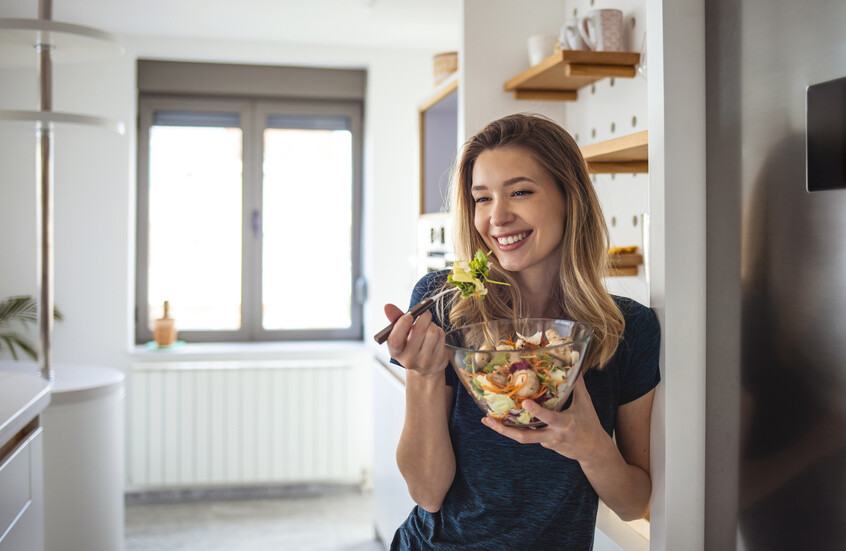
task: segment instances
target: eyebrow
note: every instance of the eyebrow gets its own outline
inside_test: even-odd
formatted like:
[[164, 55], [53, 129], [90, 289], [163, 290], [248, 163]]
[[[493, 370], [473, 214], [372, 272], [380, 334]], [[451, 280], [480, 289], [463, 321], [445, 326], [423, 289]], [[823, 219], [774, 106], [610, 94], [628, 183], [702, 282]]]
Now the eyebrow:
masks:
[[[524, 176], [520, 176], [506, 180], [503, 184], [503, 186], [508, 186], [520, 183], [525, 181], [535, 183], [534, 180]], [[471, 191], [476, 190], [484, 190], [488, 189], [487, 186], [475, 184], [471, 186]]]

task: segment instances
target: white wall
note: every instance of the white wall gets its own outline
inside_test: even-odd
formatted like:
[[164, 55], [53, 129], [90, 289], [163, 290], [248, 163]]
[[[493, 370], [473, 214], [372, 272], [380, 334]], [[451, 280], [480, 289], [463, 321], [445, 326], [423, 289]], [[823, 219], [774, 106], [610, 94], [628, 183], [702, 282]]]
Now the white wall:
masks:
[[459, 145], [488, 123], [503, 116], [518, 112], [531, 112], [540, 113], [561, 122], [564, 117], [564, 104], [560, 102], [515, 100], [512, 93], [505, 92], [502, 87], [506, 81], [530, 67], [528, 55], [527, 41], [530, 36], [537, 34], [557, 35], [565, 14], [564, 2], [557, 0], [533, 0], [529, 2], [514, 2], [510, 0], [464, 0], [463, 19], [463, 42], [459, 52]]
[[[368, 80], [365, 107], [363, 274], [369, 279], [370, 298], [365, 307], [365, 343], [383, 324], [382, 304], [390, 301], [405, 305], [415, 277], [413, 265], [407, 260], [413, 257], [418, 209], [418, 151], [417, 106], [432, 90], [432, 55], [429, 51], [234, 42], [130, 36], [120, 37], [127, 50], [123, 56], [104, 61], [60, 67], [55, 70], [55, 109], [92, 114], [121, 120], [128, 126], [126, 135], [78, 127], [58, 127], [56, 134], [55, 177], [55, 302], [66, 317], [54, 327], [54, 363], [102, 365], [128, 372], [133, 359], [133, 338], [135, 255], [136, 59], [141, 58], [290, 65], [367, 68]], [[37, 294], [36, 246], [35, 137], [30, 125], [0, 125], [0, 236], [0, 297], [16, 294]], [[35, 109], [35, 65], [25, 69], [0, 68], [0, 108]], [[369, 439], [369, 425], [363, 422], [361, 439]], [[284, 348], [272, 353], [277, 357], [286, 356]], [[236, 356], [249, 359], [249, 352], [240, 351]], [[257, 352], [267, 358], [267, 345]], [[33, 342], [37, 341], [36, 331], [30, 331]]]
[[[417, 203], [417, 106], [431, 89], [431, 52], [322, 47], [282, 44], [234, 43], [125, 36], [126, 54], [114, 60], [56, 68], [55, 77], [55, 109], [89, 113], [124, 120], [129, 131], [124, 137], [105, 131], [76, 128], [58, 128], [56, 139], [56, 301], [67, 317], [55, 329], [55, 357], [57, 362], [94, 363], [126, 368], [130, 351], [134, 274], [135, 156], [135, 125], [136, 111], [135, 60], [139, 57], [190, 60], [368, 68], [368, 90], [365, 108], [365, 272], [370, 278], [371, 297], [365, 317], [368, 334], [381, 322], [381, 303], [390, 300], [405, 302], [413, 272], [410, 266], [405, 274], [397, 270], [397, 262], [413, 251]], [[35, 160], [33, 132], [22, 125], [0, 129], [0, 187], [3, 197], [0, 213], [0, 232], [18, 237], [0, 241], [0, 296], [35, 292]], [[34, 70], [3, 73], [2, 81], [22, 83], [13, 90], [2, 89], [3, 100], [20, 109], [33, 92]]]
[[704, 544], [705, 412], [705, 290], [706, 286], [705, 183], [705, 52], [704, 3], [700, 0], [673, 1], [647, 0], [649, 69], [649, 127], [651, 242], [652, 246], [650, 290], [653, 304], [662, 326], [661, 370], [662, 382], [656, 391], [652, 428], [652, 471], [653, 495], [651, 516], [653, 549], [702, 549]]
[[[633, 78], [603, 79], [579, 91], [578, 101], [565, 103], [565, 126], [581, 146], [635, 133], [648, 129], [647, 96], [647, 80], [639, 74]], [[612, 246], [638, 245], [644, 251], [644, 227], [640, 216], [649, 212], [649, 176], [645, 174], [597, 174], [593, 178], [609, 231]], [[566, 17], [582, 16], [594, 9], [614, 8], [623, 10], [624, 50], [631, 52], [641, 52], [647, 24], [646, 0], [639, 0], [622, 4], [613, 0], [567, 0]], [[646, 268], [640, 266], [637, 276], [606, 279], [607, 287], [611, 293], [630, 297], [648, 306], [650, 302]]]

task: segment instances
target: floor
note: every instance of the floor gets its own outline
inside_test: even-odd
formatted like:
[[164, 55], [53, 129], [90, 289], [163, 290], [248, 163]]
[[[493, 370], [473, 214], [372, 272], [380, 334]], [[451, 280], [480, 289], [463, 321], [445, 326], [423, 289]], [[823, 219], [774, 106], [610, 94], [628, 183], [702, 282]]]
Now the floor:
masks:
[[384, 547], [374, 539], [371, 499], [370, 494], [353, 491], [338, 494], [311, 496], [238, 499], [225, 499], [179, 502], [151, 503], [126, 503], [125, 551], [278, 551], [286, 550], [309, 551], [384, 551]]

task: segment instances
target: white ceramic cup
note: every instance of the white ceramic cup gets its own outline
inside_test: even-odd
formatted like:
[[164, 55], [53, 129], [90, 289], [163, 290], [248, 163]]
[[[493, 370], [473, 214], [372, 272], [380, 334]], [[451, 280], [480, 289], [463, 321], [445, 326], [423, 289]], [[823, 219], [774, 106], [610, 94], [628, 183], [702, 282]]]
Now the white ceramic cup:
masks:
[[575, 18], [567, 21], [561, 30], [561, 35], [559, 39], [563, 49], [574, 50], [588, 50], [590, 49], [589, 45], [585, 42], [580, 33], [579, 28], [582, 23], [582, 18]]
[[556, 38], [555, 36], [549, 35], [535, 35], [528, 38], [528, 51], [530, 64], [533, 66], [538, 64], [549, 56], [553, 54]]
[[600, 9], [591, 11], [581, 19], [581, 23], [578, 28], [582, 38], [591, 50], [598, 51], [623, 51], [623, 15], [621, 10], [615, 9]]

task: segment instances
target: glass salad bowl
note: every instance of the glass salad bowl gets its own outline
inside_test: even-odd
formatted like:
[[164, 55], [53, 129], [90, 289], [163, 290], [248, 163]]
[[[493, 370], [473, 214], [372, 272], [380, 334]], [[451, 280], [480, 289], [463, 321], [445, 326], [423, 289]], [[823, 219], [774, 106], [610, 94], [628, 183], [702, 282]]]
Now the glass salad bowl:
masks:
[[583, 362], [593, 333], [592, 327], [586, 323], [561, 319], [541, 318], [522, 318], [514, 320], [499, 320], [472, 324], [446, 333], [446, 346], [450, 353], [450, 361], [464, 387], [484, 413], [489, 414], [509, 426], [521, 428], [539, 428], [546, 425], [522, 408], [522, 401], [530, 398], [544, 407], [556, 412], [562, 410], [582, 369]]

